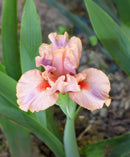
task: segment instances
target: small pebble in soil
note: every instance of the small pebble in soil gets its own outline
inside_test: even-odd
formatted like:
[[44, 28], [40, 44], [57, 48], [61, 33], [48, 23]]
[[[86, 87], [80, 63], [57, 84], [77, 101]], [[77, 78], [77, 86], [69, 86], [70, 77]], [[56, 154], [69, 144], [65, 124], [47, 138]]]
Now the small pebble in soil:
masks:
[[100, 110], [100, 114], [101, 118], [106, 118], [108, 114], [108, 112], [107, 108], [103, 108]]

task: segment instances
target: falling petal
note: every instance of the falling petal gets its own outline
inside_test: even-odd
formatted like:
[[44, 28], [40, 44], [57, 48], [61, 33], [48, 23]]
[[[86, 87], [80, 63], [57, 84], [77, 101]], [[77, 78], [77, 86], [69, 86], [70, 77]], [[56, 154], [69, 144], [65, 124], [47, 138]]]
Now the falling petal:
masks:
[[35, 70], [31, 70], [22, 75], [22, 76], [18, 82], [17, 87], [17, 95], [18, 99], [17, 102], [22, 110], [27, 111], [29, 110], [33, 112], [36, 111], [44, 110], [55, 104], [58, 98], [58, 93], [53, 93], [55, 94], [50, 95], [48, 91], [50, 87], [49, 83], [44, 80], [42, 76], [42, 72], [38, 71], [40, 70], [33, 69]]
[[77, 103], [81, 106], [88, 109], [92, 111], [103, 107], [103, 105], [105, 102], [107, 106], [109, 106], [111, 101], [110, 100], [109, 95], [110, 87], [110, 83], [107, 76], [101, 71], [94, 68], [88, 68], [82, 72], [82, 74], [86, 74], [86, 80], [79, 82], [78, 83], [80, 87], [80, 91], [78, 92], [70, 92], [69, 94], [71, 99]]

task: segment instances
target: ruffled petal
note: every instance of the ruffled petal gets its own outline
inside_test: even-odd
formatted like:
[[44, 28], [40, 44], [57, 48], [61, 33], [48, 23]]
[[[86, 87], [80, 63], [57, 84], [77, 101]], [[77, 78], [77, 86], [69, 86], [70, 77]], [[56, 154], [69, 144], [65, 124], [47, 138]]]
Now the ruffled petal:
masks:
[[39, 52], [40, 56], [41, 56], [47, 55], [47, 59], [48, 57], [51, 61], [52, 59], [52, 51], [53, 49], [51, 44], [47, 44], [43, 43], [39, 48]]
[[50, 90], [49, 90], [51, 94], [52, 92], [52, 94], [56, 92], [61, 92], [59, 93], [65, 94], [65, 88], [67, 84], [65, 81], [65, 76], [63, 75], [59, 77], [58, 78], [54, 83]]
[[52, 73], [58, 76], [69, 74], [71, 74], [75, 75], [76, 73], [77, 68], [78, 68], [82, 50], [82, 47], [80, 39], [76, 37], [72, 37], [71, 39], [68, 39], [68, 35], [66, 31], [64, 34], [65, 35], [57, 35], [57, 33], [51, 33], [49, 34], [49, 38], [52, 43], [50, 45], [46, 44], [43, 43], [40, 47], [39, 50], [40, 56], [37, 56], [36, 59], [36, 65], [37, 67], [41, 65], [42, 66], [49, 72], [54, 72]]
[[58, 93], [53, 93], [55, 94], [50, 95], [48, 91], [50, 88], [50, 87], [49, 83], [45, 81], [42, 77], [42, 72], [38, 71], [40, 70], [33, 69], [35, 70], [31, 70], [22, 75], [22, 76], [18, 82], [16, 89], [17, 89], [17, 96], [18, 98], [17, 103], [18, 103], [20, 108], [25, 111], [27, 112], [29, 110], [33, 112], [36, 111], [44, 110], [55, 104], [58, 99]]
[[109, 100], [109, 104], [106, 105], [109, 106], [110, 104], [110, 99], [106, 99], [106, 101], [97, 97], [90, 92], [91, 91], [81, 90], [80, 92], [76, 92], [74, 93], [70, 92], [69, 95], [71, 99], [81, 106], [88, 109], [89, 110], [94, 111], [94, 110], [102, 108], [104, 103]]
[[47, 82], [48, 80], [48, 84], [49, 83], [51, 87], [55, 84], [55, 80], [56, 81], [58, 77], [51, 73], [47, 71], [44, 71], [42, 74], [43, 80], [44, 78]]
[[52, 86], [50, 90], [52, 93], [56, 93], [54, 92], [58, 91], [63, 94], [64, 94], [71, 91], [76, 92], [80, 91], [80, 89], [79, 85], [78, 85], [75, 77], [71, 75], [67, 74], [66, 77], [63, 75], [59, 77], [58, 78]]
[[55, 75], [53, 75], [53, 74], [46, 71], [42, 73], [42, 77], [46, 80], [48, 81], [51, 86], [51, 88], [49, 90], [50, 93], [52, 94], [56, 92], [60, 92], [60, 93], [64, 94], [71, 91], [75, 92], [80, 91], [80, 88], [78, 84], [77, 85], [77, 81], [75, 77], [71, 75], [67, 74], [66, 76], [64, 75], [59, 76], [61, 77], [55, 77]]
[[56, 69], [53, 65], [52, 67], [53, 53], [52, 55], [53, 51], [52, 46], [47, 44], [45, 44], [43, 43], [39, 48], [39, 52], [40, 56], [38, 56], [35, 58], [36, 62], [36, 65], [37, 67], [42, 66], [48, 71], [52, 72], [56, 70]]
[[75, 55], [75, 61], [78, 68], [79, 64], [82, 52], [82, 44], [80, 38], [74, 36], [74, 37], [71, 38], [68, 43], [69, 48], [72, 50], [74, 57]]
[[75, 75], [76, 73], [77, 67], [78, 69], [79, 64], [77, 64], [75, 55], [74, 55], [72, 50], [68, 47], [66, 47], [64, 57], [64, 69], [65, 73], [64, 71], [65, 75], [66, 73], [70, 73]]
[[57, 77], [51, 73], [50, 73], [46, 71], [44, 73], [43, 71], [42, 77], [46, 80], [48, 81], [51, 86], [51, 88], [49, 90], [50, 94], [52, 94], [56, 92], [59, 92], [63, 94], [65, 93], [65, 90], [64, 90], [67, 84], [67, 82], [65, 82], [65, 76], [63, 75], [59, 77]]
[[97, 96], [98, 97], [103, 98], [101, 97], [105, 98], [103, 97], [109, 97], [109, 94], [108, 96], [110, 89], [110, 83], [108, 77], [104, 74], [106, 73], [104, 73], [100, 70], [93, 68], [87, 68], [89, 69], [85, 69], [82, 73], [86, 74], [87, 76], [86, 81], [90, 86], [93, 91], [93, 94]]
[[110, 84], [108, 77], [101, 71], [94, 68], [89, 68], [85, 70], [80, 74], [86, 74], [86, 79], [82, 81], [83, 80], [79, 80], [82, 82], [78, 82], [78, 83], [80, 87], [80, 91], [78, 92], [70, 92], [69, 94], [70, 98], [80, 105], [81, 106], [88, 109], [92, 111], [97, 109], [102, 108], [104, 103], [108, 106], [110, 105], [111, 99], [109, 98]]
[[78, 84], [77, 79], [76, 77], [69, 74], [67, 74], [67, 81], [66, 82], [68, 83], [65, 88], [65, 90], [64, 88], [65, 92], [79, 92], [80, 90], [80, 88]]
[[68, 42], [68, 35], [66, 31], [64, 34], [65, 35], [57, 35], [57, 33], [50, 33], [48, 37], [49, 37], [50, 41], [52, 42], [52, 46], [54, 50], [61, 48], [65, 48]]
[[53, 60], [52, 64], [54, 68], [55, 67], [56, 69], [54, 73], [54, 74], [58, 76], [65, 75], [69, 73], [70, 73], [75, 75], [76, 73], [76, 69], [77, 71], [78, 66], [75, 61], [76, 60], [74, 55], [73, 54], [72, 50], [68, 47], [64, 48], [66, 49], [62, 48], [58, 49], [53, 52]]

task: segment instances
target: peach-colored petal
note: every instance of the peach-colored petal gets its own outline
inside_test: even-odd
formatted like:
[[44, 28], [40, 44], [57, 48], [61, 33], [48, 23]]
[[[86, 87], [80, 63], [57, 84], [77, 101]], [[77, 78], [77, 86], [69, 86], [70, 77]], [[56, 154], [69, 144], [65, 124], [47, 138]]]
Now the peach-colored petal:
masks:
[[37, 112], [41, 110], [44, 110], [55, 104], [58, 99], [58, 93], [53, 93], [55, 94], [50, 95], [50, 92], [48, 90], [50, 89], [47, 89], [38, 94], [34, 101], [32, 103], [30, 107], [30, 109], [32, 112], [37, 111]]
[[82, 81], [86, 80], [87, 75], [85, 74], [87, 73], [79, 73], [75, 75], [76, 80], [78, 83]]
[[99, 96], [103, 97], [101, 96], [105, 97], [103, 96], [108, 96], [108, 94], [110, 90], [110, 83], [108, 77], [100, 70], [93, 68], [87, 68], [89, 69], [85, 69], [82, 73], [84, 73], [88, 76], [85, 77], [87, 77], [86, 81], [91, 87], [92, 88], [95, 95]]
[[50, 33], [48, 37], [49, 37], [50, 41], [52, 42], [52, 46], [54, 50], [61, 48], [65, 48], [68, 42], [68, 35], [66, 31], [64, 34], [65, 35], [57, 35], [57, 33]]
[[105, 99], [105, 103], [108, 108], [111, 102], [111, 99], [107, 99], [106, 101]]
[[35, 58], [36, 62], [36, 65], [37, 67], [42, 66], [47, 70], [51, 72], [55, 71], [56, 69], [56, 68], [52, 66], [52, 62], [53, 56], [52, 54], [53, 50], [51, 45], [45, 44], [43, 43], [39, 48], [39, 52], [40, 56], [38, 56]]
[[82, 90], [80, 92], [76, 92], [74, 93], [70, 92], [69, 95], [71, 99], [81, 106], [88, 109], [89, 110], [93, 111], [94, 110], [102, 108], [104, 103], [105, 103], [105, 101], [93, 95], [90, 91]]
[[76, 77], [69, 74], [67, 74], [66, 78], [67, 76], [67, 83], [68, 83], [66, 87], [65, 88], [65, 92], [79, 92], [80, 90], [80, 88], [77, 81]]
[[59, 76], [63, 74], [64, 74], [64, 67], [63, 62], [64, 64], [64, 58], [63, 60], [64, 56], [63, 58], [64, 53], [64, 49], [62, 47], [61, 49], [55, 50], [53, 53], [53, 65], [56, 69], [56, 73], [55, 71], [56, 75], [60, 75]]
[[68, 44], [69, 48], [73, 51], [73, 55], [75, 56], [75, 61], [77, 65], [77, 67], [78, 67], [82, 52], [82, 44], [80, 38], [74, 36], [74, 37], [71, 38]]
[[53, 52], [53, 60], [52, 64], [54, 68], [55, 67], [56, 69], [54, 73], [55, 75], [59, 75], [57, 76], [68, 74], [66, 73], [76, 74], [76, 69], [77, 71], [78, 66], [75, 61], [75, 57], [72, 52], [70, 48], [69, 47], [65, 48], [66, 49], [62, 48], [58, 49]]
[[[111, 101], [109, 97], [110, 85], [110, 83], [107, 76], [101, 71], [94, 68], [89, 68], [85, 70], [80, 74], [86, 74], [86, 80], [83, 80], [83, 82], [81, 82], [81, 87], [79, 81], [78, 83], [81, 89], [80, 88], [80, 92], [70, 92], [69, 94], [71, 99], [78, 103], [79, 105], [92, 111], [103, 107], [103, 105], [105, 102], [107, 106], [109, 106]], [[80, 81], [82, 81], [81, 79]]]
[[56, 50], [62, 48], [70, 47], [68, 48], [70, 49], [69, 52], [72, 51], [73, 55], [74, 57], [75, 55], [75, 59], [76, 69], [79, 65], [79, 63], [81, 56], [82, 50], [82, 46], [80, 38], [76, 37], [75, 36], [70, 39], [68, 39], [68, 35], [66, 31], [64, 35], [57, 35], [57, 33], [50, 33], [49, 36], [50, 41], [51, 39], [53, 49]]
[[57, 69], [53, 66], [52, 65], [52, 61], [48, 59], [44, 56], [44, 57], [37, 56], [35, 59], [36, 61], [36, 67], [43, 66], [45, 69], [46, 70], [50, 72], [52, 72], [56, 70]]
[[62, 76], [57, 77], [51, 73], [47, 71], [46, 71], [42, 73], [42, 77], [49, 82], [49, 83], [51, 87], [49, 90], [50, 93], [52, 94], [56, 92], [61, 92], [59, 93], [66, 94], [64, 93], [72, 91], [75, 92], [80, 91], [80, 88], [75, 77], [71, 75], [67, 74], [66, 76], [64, 75], [60, 75]]
[[44, 78], [47, 82], [48, 80], [48, 83], [51, 85], [49, 86], [53, 86], [54, 85], [56, 80], [57, 80], [58, 77], [51, 73], [47, 71], [44, 71], [42, 74], [43, 80]]
[[49, 93], [54, 93], [58, 91], [59, 92], [63, 94], [65, 94], [65, 87], [67, 84], [67, 82], [65, 82], [65, 76], [63, 75], [59, 77], [58, 78], [53, 85], [49, 91], [51, 92]]
[[66, 82], [65, 81], [65, 75], [59, 76], [61, 77], [56, 77], [56, 76], [47, 71], [46, 71], [42, 73], [42, 77], [46, 80], [48, 81], [51, 86], [51, 88], [49, 90], [50, 94], [52, 94], [56, 92], [59, 92], [63, 94], [65, 93], [65, 88], [68, 83]]
[[76, 71], [79, 65], [80, 64], [76, 62], [76, 58], [75, 55], [74, 55], [72, 50], [68, 47], [66, 47], [64, 57], [64, 67], [65, 71], [64, 69], [65, 73], [70, 73], [75, 75], [76, 73]]
[[52, 49], [53, 49], [51, 44], [47, 44], [43, 43], [39, 48], [39, 52], [40, 56], [44, 56], [46, 53], [47, 57], [48, 58], [51, 60], [52, 58]]
[[80, 91], [80, 89], [79, 85], [78, 85], [76, 80], [75, 77], [68, 74], [67, 73], [66, 80], [64, 75], [63, 75], [59, 77], [58, 78], [52, 86], [50, 90], [52, 93], [56, 93], [54, 92], [58, 91], [63, 94], [64, 94], [71, 91], [76, 92]]
[[38, 71], [40, 70], [33, 69], [35, 70], [31, 70], [22, 75], [22, 76], [18, 82], [17, 87], [17, 95], [18, 99], [17, 102], [22, 110], [27, 111], [29, 110], [33, 112], [36, 111], [44, 110], [55, 104], [58, 98], [58, 94], [56, 93], [50, 95], [48, 91], [50, 89], [50, 85], [42, 78], [42, 72]]
[[44, 43], [40, 46], [39, 51], [40, 56], [37, 56], [36, 59], [36, 65], [37, 67], [41, 65], [42, 66], [49, 72], [54, 72], [52, 73], [58, 76], [69, 74], [71, 74], [75, 75], [76, 73], [77, 68], [78, 68], [82, 50], [81, 40], [80, 39], [76, 37], [72, 37], [71, 39], [68, 39], [68, 35], [66, 31], [64, 34], [65, 35], [57, 35], [57, 33], [50, 33], [48, 37], [52, 43], [48, 45], [49, 44], [44, 44]]

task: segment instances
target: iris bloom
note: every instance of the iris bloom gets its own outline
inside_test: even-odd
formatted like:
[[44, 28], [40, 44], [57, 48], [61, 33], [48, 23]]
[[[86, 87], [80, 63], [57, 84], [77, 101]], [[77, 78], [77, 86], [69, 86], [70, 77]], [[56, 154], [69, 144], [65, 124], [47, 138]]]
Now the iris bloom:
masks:
[[52, 33], [48, 35], [52, 44], [46, 44], [44, 43], [40, 46], [39, 51], [40, 56], [36, 56], [36, 66], [43, 66], [45, 69], [44, 73], [36, 69], [31, 70], [22, 75], [17, 85], [17, 95], [18, 99], [17, 102], [22, 110], [27, 111], [29, 110], [33, 112], [36, 111], [44, 110], [55, 104], [57, 101], [59, 96], [59, 92], [63, 94], [68, 93], [71, 99], [81, 106], [88, 109], [92, 111], [97, 109], [102, 108], [104, 103], [108, 106], [110, 105], [111, 99], [109, 98], [110, 84], [108, 77], [100, 70], [94, 68], [90, 68], [86, 69], [80, 73], [76, 74], [77, 68], [78, 68], [81, 55], [82, 51], [82, 45], [80, 39], [75, 36], [68, 40], [68, 34], [66, 33], [63, 35], [57, 35], [56, 33]]

